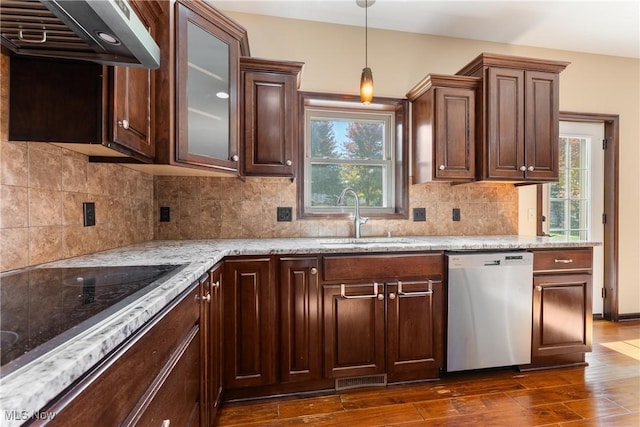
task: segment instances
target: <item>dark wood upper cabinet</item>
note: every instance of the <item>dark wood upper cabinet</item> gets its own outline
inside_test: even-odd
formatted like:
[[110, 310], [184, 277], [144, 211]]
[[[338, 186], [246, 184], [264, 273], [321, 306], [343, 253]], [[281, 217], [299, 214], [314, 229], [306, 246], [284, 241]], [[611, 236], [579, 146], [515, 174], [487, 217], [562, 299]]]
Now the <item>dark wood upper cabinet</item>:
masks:
[[177, 3], [176, 47], [175, 51], [176, 65], [176, 105], [177, 137], [175, 161], [181, 163], [212, 166], [220, 169], [234, 171], [238, 169], [239, 102], [239, 69], [240, 43], [233, 33], [229, 32], [216, 18], [213, 10], [207, 10], [204, 6], [196, 8], [197, 4]]
[[205, 1], [155, 1], [163, 11], [164, 22], [156, 40], [161, 49], [161, 62], [157, 77], [156, 116], [157, 149], [156, 163], [161, 165], [180, 166], [204, 171], [237, 174], [240, 160], [239, 143], [240, 114], [239, 59], [240, 55], [250, 55], [246, 30]]
[[431, 74], [421, 81], [406, 95], [412, 103], [413, 179], [414, 184], [435, 180], [458, 181], [471, 181], [475, 179], [475, 146], [476, 142], [475, 125], [475, 98], [480, 79], [475, 77], [437, 75]]
[[[155, 155], [155, 130], [154, 126], [155, 86], [156, 71], [129, 67], [112, 67], [86, 62], [11, 56], [10, 61], [10, 92], [9, 139], [13, 141], [35, 141], [75, 144], [70, 148], [90, 155], [104, 157], [125, 156], [141, 162], [152, 162]], [[148, 2], [134, 1], [130, 4], [150, 33], [156, 37], [160, 10]]]
[[[156, 72], [150, 69], [127, 67], [113, 67], [111, 77], [112, 90], [110, 91], [111, 105], [111, 116], [109, 121], [111, 141], [131, 149], [149, 158], [155, 158], [155, 130], [153, 118], [155, 118]], [[154, 39], [158, 34], [157, 27], [161, 17], [161, 11], [151, 3], [143, 1], [134, 1], [130, 4]]]
[[478, 137], [476, 155], [477, 179], [492, 180], [542, 182], [558, 180], [559, 98], [559, 73], [567, 67], [568, 62], [516, 57], [483, 53], [456, 74], [460, 75], [480, 77], [482, 81], [478, 94], [476, 109], [476, 128]]
[[242, 92], [241, 113], [242, 130], [241, 134], [242, 174], [256, 176], [282, 176], [293, 177], [297, 166], [293, 163], [297, 158], [298, 107], [297, 102], [297, 91], [303, 63], [287, 61], [276, 61], [246, 57], [241, 57], [240, 62]]

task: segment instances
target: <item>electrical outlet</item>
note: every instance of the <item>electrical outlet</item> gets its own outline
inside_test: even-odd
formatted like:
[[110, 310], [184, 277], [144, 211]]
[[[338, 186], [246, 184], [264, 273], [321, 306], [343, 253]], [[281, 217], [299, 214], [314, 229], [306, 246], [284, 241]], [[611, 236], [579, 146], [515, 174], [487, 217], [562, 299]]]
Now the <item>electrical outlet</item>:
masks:
[[91, 226], [95, 226], [96, 222], [95, 203], [93, 202], [83, 202], [83, 222], [85, 227]]
[[160, 207], [160, 222], [170, 222], [170, 207]]
[[461, 219], [461, 215], [460, 208], [453, 208], [452, 216], [452, 220], [455, 221], [460, 221]]
[[426, 209], [424, 208], [413, 208], [413, 221], [426, 221]]
[[292, 208], [290, 207], [277, 207], [277, 221], [280, 222], [291, 222], [292, 220]]

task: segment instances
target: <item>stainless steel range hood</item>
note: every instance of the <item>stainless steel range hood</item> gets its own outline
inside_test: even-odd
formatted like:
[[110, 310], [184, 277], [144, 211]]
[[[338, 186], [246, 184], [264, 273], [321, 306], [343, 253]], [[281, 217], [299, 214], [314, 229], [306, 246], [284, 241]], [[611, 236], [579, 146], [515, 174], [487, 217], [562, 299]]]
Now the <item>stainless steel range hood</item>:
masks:
[[90, 61], [106, 64], [156, 69], [160, 63], [160, 49], [126, 0], [3, 0], [0, 4], [0, 24], [2, 45], [19, 55], [39, 56]]

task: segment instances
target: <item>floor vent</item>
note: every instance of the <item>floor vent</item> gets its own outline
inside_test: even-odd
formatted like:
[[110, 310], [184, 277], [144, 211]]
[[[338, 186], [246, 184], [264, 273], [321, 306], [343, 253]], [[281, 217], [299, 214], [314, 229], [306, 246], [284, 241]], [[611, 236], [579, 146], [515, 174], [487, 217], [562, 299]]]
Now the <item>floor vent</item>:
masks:
[[378, 374], [380, 375], [375, 375], [356, 377], [344, 378], [340, 378], [335, 380], [335, 387], [336, 391], [340, 391], [350, 389], [366, 387], [377, 386], [387, 386], [387, 378], [386, 374]]

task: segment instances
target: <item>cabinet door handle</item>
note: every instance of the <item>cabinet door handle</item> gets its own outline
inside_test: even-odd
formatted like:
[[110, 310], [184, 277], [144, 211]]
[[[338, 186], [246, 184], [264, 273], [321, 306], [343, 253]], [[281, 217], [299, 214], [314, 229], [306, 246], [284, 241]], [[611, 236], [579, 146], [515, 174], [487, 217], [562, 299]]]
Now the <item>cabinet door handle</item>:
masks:
[[528, 171], [534, 171], [534, 166], [530, 166], [526, 169], [528, 169]]
[[538, 285], [536, 287], [537, 292], [538, 291], [542, 291], [542, 286]]
[[555, 264], [556, 263], [560, 263], [565, 264], [573, 263], [573, 259], [554, 259]]
[[524, 166], [522, 166], [519, 168], [521, 172], [522, 170], [523, 172], [526, 171], [526, 166], [522, 165]]
[[211, 296], [210, 292], [207, 292], [207, 294], [203, 296], [196, 294], [195, 299], [198, 300], [202, 300], [208, 303], [211, 301]]
[[428, 290], [426, 291], [408, 292], [404, 292], [402, 288], [403, 286], [402, 282], [398, 280], [398, 295], [408, 297], [425, 296], [433, 294], [433, 288], [432, 290], [433, 283], [441, 283], [440, 279], [435, 281], [433, 280], [428, 280]]
[[161, 427], [170, 427], [170, 419], [166, 419], [162, 421]]
[[310, 270], [310, 274], [315, 275], [317, 274], [317, 268], [313, 267]]
[[287, 165], [285, 166], [290, 166], [292, 165], [292, 161], [290, 160], [286, 160], [285, 164]]
[[237, 162], [239, 160], [239, 156], [237, 155], [233, 155], [231, 158], [232, 161]]
[[220, 287], [220, 282], [219, 280], [215, 282], [214, 282], [212, 286], [212, 287], [217, 289], [218, 288]]
[[439, 168], [439, 170], [445, 170], [445, 166], [444, 165], [440, 165]]
[[124, 128], [122, 129], [128, 130], [130, 126], [129, 121], [125, 119], [118, 121], [118, 126]]
[[345, 294], [346, 290], [345, 288], [345, 284], [341, 284], [341, 288], [340, 286], [341, 292], [341, 297], [345, 299], [360, 299], [379, 298], [378, 291], [378, 283], [374, 282], [373, 285], [373, 293], [368, 295], [360, 295], [348, 296]]

